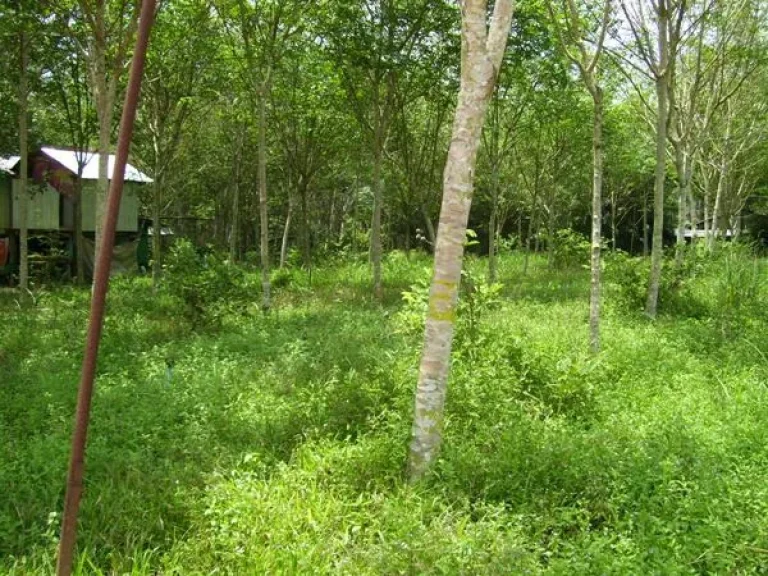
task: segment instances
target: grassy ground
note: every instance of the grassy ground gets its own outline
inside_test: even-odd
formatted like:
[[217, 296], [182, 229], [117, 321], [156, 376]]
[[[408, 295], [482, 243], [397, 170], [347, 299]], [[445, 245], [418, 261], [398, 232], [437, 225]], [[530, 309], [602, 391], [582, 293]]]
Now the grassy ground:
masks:
[[[111, 292], [88, 447], [86, 488], [80, 521], [78, 573], [85, 574], [675, 574], [768, 572], [768, 293], [765, 262], [705, 266], [676, 288], [677, 299], [654, 324], [632, 311], [628, 276], [622, 267], [606, 297], [602, 352], [596, 358], [587, 353], [587, 278], [584, 270], [550, 272], [538, 258], [521, 278], [522, 259], [508, 255], [500, 262], [501, 291], [482, 285], [483, 262], [470, 266], [477, 290], [465, 297], [456, 339], [444, 449], [433, 476], [423, 486], [408, 488], [402, 478], [421, 340], [421, 324], [428, 260], [395, 253], [388, 257], [384, 304], [371, 301], [365, 264], [332, 265], [315, 272], [311, 289], [302, 272], [281, 276], [274, 313], [265, 319], [257, 311], [256, 274], [243, 274], [238, 294], [185, 305], [179, 287], [154, 294], [146, 279], [118, 280]], [[8, 294], [0, 295], [0, 570], [15, 575], [52, 573], [89, 292], [62, 288], [39, 293], [35, 303], [20, 305]]]

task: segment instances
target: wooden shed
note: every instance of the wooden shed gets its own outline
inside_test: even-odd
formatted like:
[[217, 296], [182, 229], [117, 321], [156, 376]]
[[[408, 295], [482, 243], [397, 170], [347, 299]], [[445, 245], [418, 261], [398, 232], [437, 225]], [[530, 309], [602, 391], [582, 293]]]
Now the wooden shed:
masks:
[[[43, 147], [29, 154], [27, 227], [31, 235], [52, 235], [59, 239], [59, 244], [68, 244], [71, 248], [75, 225], [74, 197], [79, 164], [77, 152], [49, 147]], [[0, 238], [6, 238], [8, 261], [12, 263], [15, 259], [20, 221], [19, 183], [20, 156], [0, 158]], [[152, 183], [152, 179], [128, 163], [126, 167], [124, 191], [121, 201], [117, 231], [123, 239], [135, 237], [139, 231], [139, 194], [141, 187]], [[96, 196], [99, 167], [99, 154], [88, 152], [82, 158], [81, 184], [82, 198], [82, 230], [86, 235], [95, 231]], [[108, 173], [111, 177], [115, 161], [114, 154], [108, 157]]]
[[[78, 157], [75, 151], [44, 147], [30, 155], [29, 194], [27, 225], [31, 231], [74, 231], [74, 216], [73, 197], [78, 170]], [[18, 192], [20, 182], [18, 178], [19, 157], [12, 157], [4, 160], [0, 165], [7, 177], [0, 179], [0, 228], [19, 230], [19, 203]], [[128, 163], [126, 168], [125, 181], [117, 232], [137, 232], [139, 220], [139, 190], [142, 185], [150, 184], [153, 180]], [[82, 228], [84, 232], [93, 232], [95, 228], [95, 197], [98, 178], [99, 154], [89, 152], [84, 158], [85, 162], [82, 174]], [[114, 166], [114, 155], [110, 155], [108, 161], [108, 172], [111, 176]], [[9, 183], [7, 176], [9, 171], [14, 174]]]

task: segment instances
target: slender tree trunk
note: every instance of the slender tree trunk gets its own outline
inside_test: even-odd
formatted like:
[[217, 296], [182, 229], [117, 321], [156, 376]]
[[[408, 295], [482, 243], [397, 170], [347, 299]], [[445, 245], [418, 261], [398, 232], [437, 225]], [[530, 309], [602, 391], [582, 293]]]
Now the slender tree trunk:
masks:
[[685, 244], [686, 202], [689, 194], [688, 167], [689, 163], [688, 156], [684, 148], [685, 144], [680, 142], [675, 145], [675, 162], [678, 179], [677, 187], [678, 201], [677, 227], [675, 257], [675, 267], [678, 271], [682, 266], [684, 256]]
[[489, 244], [488, 261], [488, 283], [496, 283], [497, 271], [496, 248], [496, 230], [498, 210], [498, 198], [499, 176], [497, 163], [494, 164], [492, 178], [492, 206], [489, 221], [488, 240]]
[[267, 161], [266, 138], [266, 124], [267, 120], [266, 101], [269, 87], [266, 80], [262, 85], [259, 98], [259, 140], [258, 163], [260, 222], [260, 242], [261, 264], [262, 296], [262, 309], [265, 313], [269, 311], [271, 305], [270, 296], [269, 229], [267, 195], [267, 182], [266, 169]]
[[719, 174], [718, 181], [712, 216], [712, 224], [709, 238], [708, 239], [708, 251], [713, 251], [715, 246], [715, 241], [717, 237], [721, 232], [720, 224], [721, 220], [722, 202], [724, 189], [726, 184], [727, 172], [727, 165], [724, 160]]
[[474, 171], [482, 128], [509, 33], [513, 7], [513, 0], [497, 0], [489, 32], [486, 27], [486, 0], [465, 0], [462, 12], [462, 47], [461, 84], [448, 157], [444, 173], [443, 196], [435, 255], [434, 273], [430, 290], [425, 328], [425, 338], [415, 399], [415, 409], [408, 462], [409, 480], [416, 481], [424, 476], [437, 456], [441, 444], [443, 415], [466, 230], [472, 198]]
[[[237, 262], [240, 231], [240, 205], [240, 189], [239, 182], [236, 180], [233, 184], [232, 209], [229, 242], [229, 257], [231, 264]], [[236, 169], [236, 177], [238, 177], [238, 172]]]
[[373, 270], [373, 290], [375, 298], [380, 299], [382, 295], [382, 276], [381, 265], [382, 255], [381, 232], [381, 221], [383, 197], [382, 184], [382, 164], [384, 140], [381, 113], [377, 97], [374, 113], [374, 146], [373, 189], [374, 201], [371, 230], [371, 262]]
[[79, 161], [78, 166], [78, 173], [74, 185], [74, 227], [76, 260], [76, 273], [77, 283], [82, 286], [85, 282], [85, 272], [84, 253], [85, 249], [82, 222], [82, 174], [84, 167]]
[[656, 136], [656, 161], [654, 195], [654, 212], [653, 235], [651, 251], [651, 267], [645, 312], [650, 318], [655, 318], [657, 313], [659, 291], [663, 260], [664, 197], [664, 190], [666, 170], [667, 125], [668, 113], [669, 68], [668, 23], [668, 13], [666, 7], [662, 6], [659, 10], [659, 53], [660, 57], [659, 70], [656, 80], [656, 89], [658, 106]]
[[308, 270], [311, 279], [312, 267], [311, 236], [311, 228], [308, 203], [308, 194], [307, 185], [302, 176], [299, 181], [299, 190], [301, 203], [302, 225], [301, 235], [304, 265]]
[[242, 168], [242, 159], [246, 127], [239, 125], [237, 139], [235, 143], [233, 174], [233, 180], [230, 235], [229, 240], [229, 258], [231, 263], [235, 263], [238, 259], [239, 255], [240, 237], [240, 184]]
[[[599, 87], [593, 86], [594, 119], [593, 134], [593, 180], [592, 213], [591, 264], [590, 311], [589, 323], [590, 329], [590, 347], [593, 353], [597, 353], [600, 349], [600, 301], [601, 285], [600, 274], [601, 270], [602, 212], [603, 151], [603, 93]], [[613, 220], [615, 226], [615, 212]], [[614, 236], [614, 249], [615, 247], [615, 234]]]
[[[155, 171], [155, 180], [153, 184], [152, 209], [152, 223], [153, 227], [152, 246], [152, 284], [156, 291], [159, 287], [161, 272], [162, 243], [161, 230], [162, 192], [162, 177], [157, 169]], [[232, 253], [229, 258], [232, 259]]]
[[97, 113], [99, 125], [99, 140], [98, 144], [99, 162], [98, 182], [95, 195], [94, 228], [95, 232], [94, 253], [94, 278], [95, 276], [95, 267], [98, 260], [98, 250], [101, 244], [101, 239], [106, 202], [109, 188], [110, 175], [108, 170], [111, 136], [112, 120], [114, 109], [114, 95], [110, 93], [103, 65], [97, 75]]
[[534, 189], [532, 208], [527, 230], [526, 245], [527, 247], [525, 251], [522, 274], [526, 275], [528, 271], [530, 254], [532, 243], [534, 244], [534, 252], [538, 252], [538, 236], [535, 232], [536, 228], [536, 222], [538, 217], [537, 198], [537, 189]]
[[617, 248], [617, 219], [616, 196], [616, 191], [615, 187], [612, 187], [611, 194], [611, 242], [612, 250], [615, 252]]
[[289, 190], [289, 200], [288, 209], [285, 222], [284, 227], [281, 245], [280, 260], [280, 268], [284, 268], [286, 264], [288, 251], [290, 228], [293, 210], [293, 198], [291, 193]]
[[556, 240], [555, 239], [555, 233], [556, 217], [554, 207], [554, 191], [553, 191], [549, 208], [547, 215], [548, 216], [547, 227], [547, 264], [550, 269], [554, 266], [554, 256]]
[[697, 241], [698, 226], [697, 205], [696, 200], [691, 191], [690, 178], [688, 181], [688, 192], [689, 214], [691, 233], [691, 239], [690, 243], [692, 248], [694, 247]]
[[29, 208], [28, 179], [28, 69], [29, 51], [27, 32], [23, 31], [19, 34], [20, 74], [18, 91], [20, 164], [19, 197], [20, 260], [19, 267], [19, 287], [24, 292], [29, 291], [28, 240], [28, 212]]
[[709, 209], [710, 199], [710, 194], [709, 179], [706, 175], [706, 170], [702, 170], [704, 190], [703, 206], [704, 218], [704, 227], [705, 247], [709, 250], [710, 244], [711, 225]]
[[642, 235], [643, 249], [643, 257], [648, 257], [649, 252], [648, 223], [648, 195], [647, 190], [644, 190], [643, 195], [642, 217], [643, 237]]
[[421, 204], [421, 211], [424, 218], [425, 226], [428, 240], [430, 244], [430, 250], [434, 250], [436, 240], [436, 236], [435, 229], [425, 204]]

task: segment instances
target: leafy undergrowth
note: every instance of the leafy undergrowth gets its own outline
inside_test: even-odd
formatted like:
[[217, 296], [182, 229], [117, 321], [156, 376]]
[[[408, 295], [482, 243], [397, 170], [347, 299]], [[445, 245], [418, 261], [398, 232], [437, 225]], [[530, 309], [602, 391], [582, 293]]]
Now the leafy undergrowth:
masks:
[[[384, 305], [371, 301], [364, 261], [320, 269], [310, 281], [302, 271], [287, 272], [276, 290], [276, 310], [267, 318], [258, 313], [258, 276], [243, 272], [241, 290], [213, 292], [190, 307], [178, 285], [154, 293], [147, 279], [118, 280], [111, 293], [89, 438], [85, 492], [79, 529], [78, 574], [626, 574], [761, 573], [768, 571], [768, 355], [765, 282], [753, 293], [737, 295], [714, 269], [702, 270], [684, 289], [697, 303], [697, 314], [667, 312], [654, 323], [607, 302], [600, 355], [587, 354], [587, 277], [582, 269], [552, 272], [536, 257], [521, 277], [522, 258], [507, 255], [500, 262], [501, 287], [484, 286], [482, 261], [471, 265], [456, 338], [444, 449], [433, 475], [420, 487], [406, 486], [403, 473], [421, 339], [421, 320], [429, 261], [396, 253], [388, 256]], [[0, 304], [0, 571], [15, 574], [52, 574], [89, 292], [62, 288], [21, 305], [5, 294]]]

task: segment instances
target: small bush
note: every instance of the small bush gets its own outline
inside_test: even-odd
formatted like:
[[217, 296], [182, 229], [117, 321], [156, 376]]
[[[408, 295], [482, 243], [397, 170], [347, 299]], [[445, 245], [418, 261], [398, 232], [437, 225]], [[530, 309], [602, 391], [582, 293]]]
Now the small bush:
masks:
[[617, 310], [625, 312], [641, 312], [644, 308], [646, 301], [648, 280], [650, 271], [650, 260], [646, 258], [633, 257], [623, 251], [615, 251], [606, 255], [604, 259], [605, 272], [604, 277], [607, 290], [606, 301]]
[[555, 234], [555, 240], [553, 250], [553, 257], [554, 265], [559, 268], [567, 268], [587, 265], [589, 261], [590, 247], [591, 245], [588, 239], [582, 235], [570, 229], [560, 229]]
[[256, 287], [248, 285], [246, 276], [242, 269], [228, 263], [215, 252], [209, 250], [197, 251], [188, 240], [180, 240], [173, 247], [165, 260], [165, 289], [182, 303], [182, 309], [186, 318], [195, 325], [206, 324], [217, 324], [227, 309], [243, 307], [247, 297], [253, 301]]

